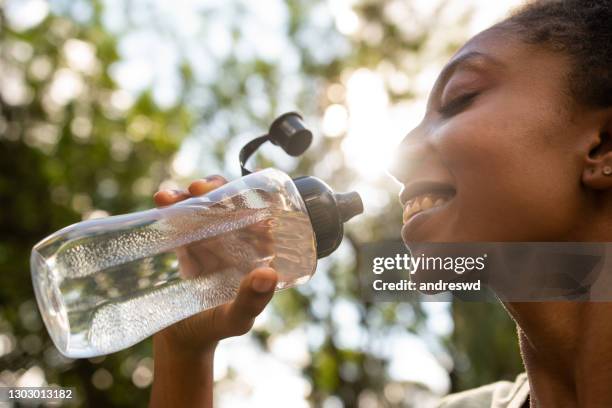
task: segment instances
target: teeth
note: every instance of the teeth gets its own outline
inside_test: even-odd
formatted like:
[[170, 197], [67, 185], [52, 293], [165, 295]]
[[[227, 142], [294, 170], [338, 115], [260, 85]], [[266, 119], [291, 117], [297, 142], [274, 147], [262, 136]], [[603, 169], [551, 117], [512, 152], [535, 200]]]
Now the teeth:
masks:
[[423, 195], [415, 198], [407, 202], [403, 214], [403, 222], [405, 223], [414, 215], [420, 212], [435, 208], [442, 205], [447, 202], [447, 198], [438, 197], [434, 202], [434, 198], [430, 195]]
[[424, 210], [422, 211], [427, 210], [433, 207], [433, 203], [431, 198], [430, 197], [426, 197], [422, 200], [421, 205], [421, 209]]

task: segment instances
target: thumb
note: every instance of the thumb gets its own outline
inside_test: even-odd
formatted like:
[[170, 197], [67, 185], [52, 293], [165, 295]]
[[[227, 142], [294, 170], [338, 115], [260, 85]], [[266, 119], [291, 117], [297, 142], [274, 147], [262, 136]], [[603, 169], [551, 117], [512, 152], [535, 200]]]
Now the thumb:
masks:
[[225, 336], [234, 336], [244, 334], [250, 330], [253, 324], [255, 317], [261, 313], [273, 296], [278, 279], [278, 274], [273, 268], [257, 268], [244, 277], [240, 285], [236, 298], [224, 309], [223, 318], [226, 323], [224, 325], [228, 331]]

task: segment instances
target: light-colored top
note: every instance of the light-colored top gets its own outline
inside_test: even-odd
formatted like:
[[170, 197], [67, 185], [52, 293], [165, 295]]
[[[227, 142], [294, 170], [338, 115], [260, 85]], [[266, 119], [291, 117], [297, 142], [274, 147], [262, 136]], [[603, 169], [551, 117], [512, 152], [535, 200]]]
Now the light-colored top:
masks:
[[529, 385], [526, 373], [519, 374], [514, 383], [507, 381], [500, 381], [477, 388], [454, 394], [449, 395], [441, 400], [437, 408], [519, 408], [528, 407], [527, 402], [529, 394]]

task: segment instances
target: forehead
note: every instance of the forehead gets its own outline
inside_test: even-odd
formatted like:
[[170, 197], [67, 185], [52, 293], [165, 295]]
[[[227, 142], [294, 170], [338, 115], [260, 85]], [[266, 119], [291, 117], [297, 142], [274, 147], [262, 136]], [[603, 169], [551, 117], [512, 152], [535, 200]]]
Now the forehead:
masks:
[[507, 75], [532, 82], [556, 83], [557, 86], [561, 85], [560, 81], [564, 81], [570, 66], [569, 58], [559, 52], [550, 51], [544, 45], [530, 44], [521, 40], [517, 34], [505, 28], [495, 26], [478, 34], [472, 38], [456, 52], [447, 65], [448, 66], [470, 54], [481, 54], [497, 62], [498, 68], [503, 69]]
[[526, 44], [518, 40], [517, 36], [506, 30], [496, 27], [492, 27], [477, 34], [466, 42], [457, 52], [453, 58], [469, 52], [486, 52], [494, 54], [499, 57], [513, 53], [519, 53], [523, 50], [521, 46], [525, 46]]

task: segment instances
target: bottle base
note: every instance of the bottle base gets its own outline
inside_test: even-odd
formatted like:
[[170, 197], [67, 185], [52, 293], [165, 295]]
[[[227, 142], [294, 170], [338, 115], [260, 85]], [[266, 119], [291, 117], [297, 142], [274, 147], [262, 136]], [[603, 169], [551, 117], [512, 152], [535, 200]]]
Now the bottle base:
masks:
[[52, 340], [55, 345], [62, 354], [66, 355], [68, 348], [68, 333], [70, 333], [70, 327], [68, 321], [68, 317], [57, 284], [53, 280], [52, 270], [48, 266], [44, 258], [34, 249], [31, 255], [31, 271], [33, 284], [37, 302], [44, 322]]

